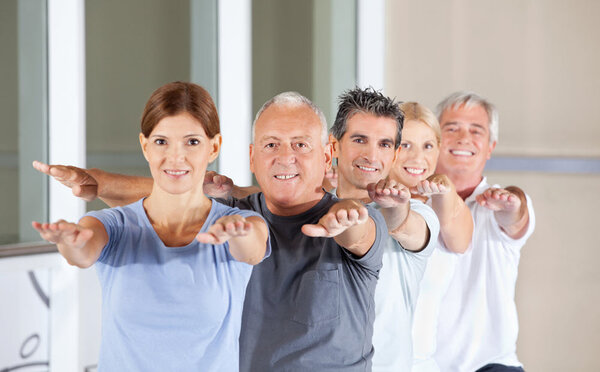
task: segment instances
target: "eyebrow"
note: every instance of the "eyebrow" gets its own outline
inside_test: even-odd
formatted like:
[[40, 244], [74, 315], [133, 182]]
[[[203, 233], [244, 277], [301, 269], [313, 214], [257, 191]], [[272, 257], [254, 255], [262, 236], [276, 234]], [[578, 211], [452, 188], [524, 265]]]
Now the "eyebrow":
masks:
[[464, 124], [470, 126], [474, 126], [483, 129], [484, 131], [488, 129], [485, 126], [478, 123], [465, 123], [454, 121], [450, 121], [452, 122], [446, 122], [440, 125], [443, 127], [450, 125], [455, 125]]
[[[353, 134], [349, 134], [350, 138], [368, 138], [368, 135], [363, 134], [359, 133], [355, 133]], [[395, 143], [394, 142], [394, 139], [389, 137], [383, 137], [385, 138], [378, 139], [378, 141]]]
[[[197, 134], [189, 134], [184, 136], [183, 138], [194, 137], [201, 137], [204, 135], [200, 133]], [[152, 137], [167, 137], [169, 136], [159, 133], [149, 136]]]
[[[271, 140], [275, 140], [279, 141], [282, 139], [276, 136], [265, 136], [259, 139], [261, 140], [258, 141], [262, 142]], [[312, 137], [307, 135], [308, 136], [296, 136], [289, 138], [293, 141], [302, 140], [307, 140], [307, 141], [312, 139]]]

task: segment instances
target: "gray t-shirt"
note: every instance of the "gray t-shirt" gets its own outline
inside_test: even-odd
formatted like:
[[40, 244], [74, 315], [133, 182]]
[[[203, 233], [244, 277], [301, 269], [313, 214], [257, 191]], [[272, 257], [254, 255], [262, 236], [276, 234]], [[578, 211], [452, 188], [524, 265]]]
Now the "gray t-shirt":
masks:
[[339, 200], [328, 193], [312, 209], [295, 216], [275, 216], [267, 209], [263, 193], [258, 193], [241, 200], [234, 200], [230, 203], [242, 209], [250, 209], [260, 213], [269, 223], [272, 253], [270, 257], [254, 267], [247, 289], [243, 312], [240, 340], [240, 371], [366, 371], [371, 369], [371, 360], [373, 353], [372, 338], [374, 315], [374, 294], [379, 271], [382, 265], [383, 244], [387, 237], [385, 221], [380, 213], [371, 207], [367, 207], [371, 218], [375, 221], [377, 228], [376, 241], [365, 256], [358, 258], [337, 244], [333, 238], [310, 238], [301, 232], [302, 225], [315, 223]]

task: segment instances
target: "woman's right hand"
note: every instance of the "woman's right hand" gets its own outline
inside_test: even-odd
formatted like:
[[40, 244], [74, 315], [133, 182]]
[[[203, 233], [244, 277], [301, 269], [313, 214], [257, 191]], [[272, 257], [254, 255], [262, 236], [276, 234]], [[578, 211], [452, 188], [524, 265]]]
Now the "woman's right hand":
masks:
[[433, 174], [426, 179], [421, 181], [416, 185], [413, 193], [426, 196], [441, 195], [449, 193], [453, 189], [452, 183], [446, 175], [442, 174]]
[[93, 230], [62, 220], [60, 220], [54, 223], [41, 223], [34, 221], [32, 223], [33, 228], [37, 230], [42, 238], [52, 243], [56, 243], [58, 245], [63, 245], [74, 248], [83, 248], [93, 235]]

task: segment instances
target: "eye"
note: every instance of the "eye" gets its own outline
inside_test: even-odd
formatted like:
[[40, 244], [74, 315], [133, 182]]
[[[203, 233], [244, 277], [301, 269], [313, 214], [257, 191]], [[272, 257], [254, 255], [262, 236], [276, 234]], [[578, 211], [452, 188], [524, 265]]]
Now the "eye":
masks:
[[391, 148], [393, 147], [392, 143], [385, 141], [387, 142], [382, 142], [380, 145], [381, 147], [386, 148]]
[[161, 138], [158, 138], [154, 140], [154, 143], [158, 145], [164, 145], [166, 144], [166, 140]]
[[428, 149], [432, 149], [434, 148], [433, 144], [429, 143], [425, 143], [427, 144], [424, 144], [424, 148], [430, 150]]
[[354, 137], [353, 142], [356, 143], [362, 144], [366, 142], [363, 138], [355, 138]]
[[265, 144], [264, 148], [267, 149], [275, 149], [277, 146], [277, 144], [273, 143], [269, 143]]
[[406, 149], [410, 148], [410, 144], [408, 143], [407, 143], [404, 142], [400, 144], [400, 147], [404, 149]]
[[310, 147], [308, 143], [304, 142], [297, 142], [292, 145], [294, 149], [300, 152], [304, 153], [310, 150]]
[[198, 139], [194, 138], [190, 138], [187, 142], [188, 145], [195, 146], [200, 144], [200, 141]]
[[444, 126], [444, 131], [447, 132], [454, 132], [456, 131], [456, 127], [452, 126], [446, 126], [445, 128]]

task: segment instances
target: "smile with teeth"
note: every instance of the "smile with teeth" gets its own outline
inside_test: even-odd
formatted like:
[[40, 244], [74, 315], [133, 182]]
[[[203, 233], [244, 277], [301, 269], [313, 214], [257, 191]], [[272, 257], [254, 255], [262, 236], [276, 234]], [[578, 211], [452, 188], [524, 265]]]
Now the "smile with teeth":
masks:
[[377, 168], [367, 167], [359, 165], [356, 166], [356, 167], [364, 171], [370, 172], [374, 172], [377, 171]]
[[177, 176], [185, 175], [186, 174], [190, 172], [185, 170], [178, 171], [180, 170], [165, 170], [164, 172], [168, 174], [168, 175]]
[[286, 180], [291, 179], [297, 176], [299, 174], [285, 174], [283, 175], [275, 175], [274, 177], [277, 179], [282, 180]]
[[473, 156], [474, 154], [473, 152], [465, 150], [450, 150], [451, 154], [459, 156]]
[[404, 167], [405, 170], [409, 173], [415, 175], [420, 175], [424, 173], [426, 169], [420, 168]]

